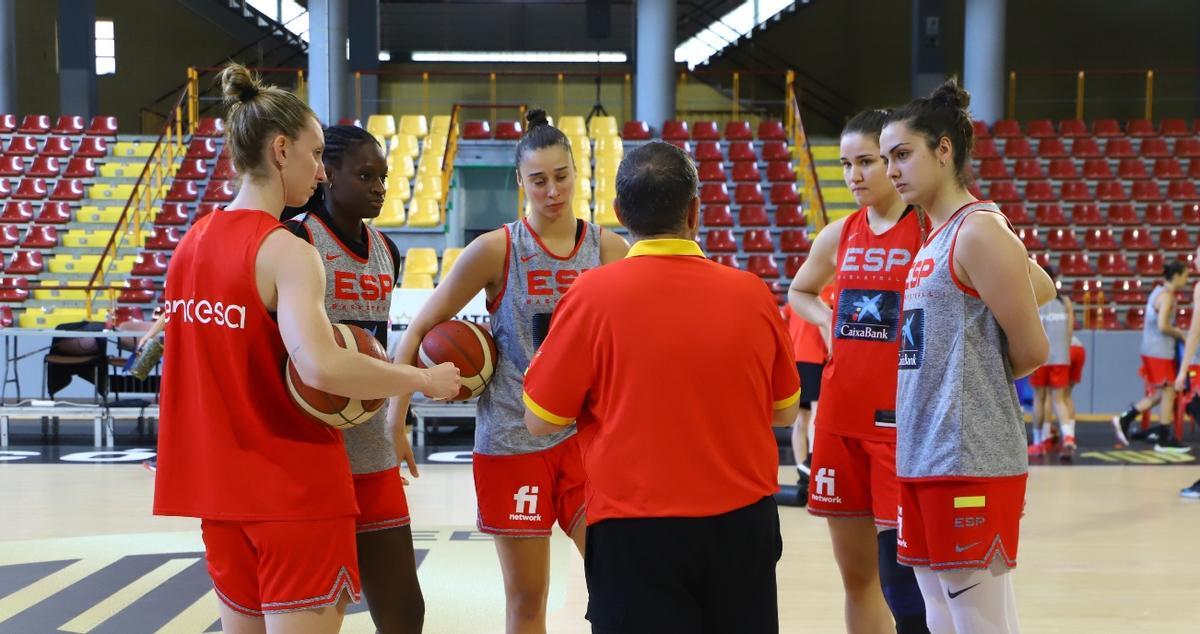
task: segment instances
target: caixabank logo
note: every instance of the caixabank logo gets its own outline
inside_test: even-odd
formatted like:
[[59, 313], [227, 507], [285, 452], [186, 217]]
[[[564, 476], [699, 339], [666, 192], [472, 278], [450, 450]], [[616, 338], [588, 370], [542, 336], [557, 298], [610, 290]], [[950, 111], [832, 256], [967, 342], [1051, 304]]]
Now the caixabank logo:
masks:
[[924, 313], [923, 309], [904, 310], [901, 321], [901, 339], [899, 359], [899, 369], [918, 369], [922, 366], [924, 354]]
[[901, 297], [899, 292], [856, 289], [843, 289], [839, 295], [837, 321], [834, 336], [840, 339], [885, 342], [896, 342], [896, 332], [900, 314]]

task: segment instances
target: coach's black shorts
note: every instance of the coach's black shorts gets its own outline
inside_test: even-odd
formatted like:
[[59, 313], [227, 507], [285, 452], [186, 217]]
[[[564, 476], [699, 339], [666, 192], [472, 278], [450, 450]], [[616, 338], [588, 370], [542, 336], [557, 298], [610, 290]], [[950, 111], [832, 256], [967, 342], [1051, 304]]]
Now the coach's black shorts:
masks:
[[587, 613], [594, 634], [687, 632], [702, 633], [774, 634], [779, 631], [775, 567], [783, 552], [777, 508], [773, 497], [766, 497], [751, 505], [717, 516], [694, 518], [644, 518], [603, 520], [587, 528], [585, 570], [590, 598]]
[[819, 401], [824, 364], [817, 363], [797, 362], [796, 365], [800, 380], [801, 392], [799, 403], [802, 408], [811, 410], [811, 403]]

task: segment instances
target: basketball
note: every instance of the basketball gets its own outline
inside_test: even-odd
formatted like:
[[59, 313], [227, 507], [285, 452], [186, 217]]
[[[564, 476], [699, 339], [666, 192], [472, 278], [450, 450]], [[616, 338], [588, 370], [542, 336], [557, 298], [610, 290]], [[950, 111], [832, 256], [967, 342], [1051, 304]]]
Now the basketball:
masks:
[[453, 363], [459, 370], [462, 378], [462, 386], [457, 396], [449, 400], [460, 401], [469, 399], [480, 395], [490, 381], [496, 366], [498, 355], [496, 344], [489, 332], [479, 325], [467, 321], [451, 320], [437, 325], [425, 336], [420, 345], [418, 362], [420, 367], [426, 368], [447, 362]]
[[[386, 399], [360, 400], [332, 394], [316, 389], [305, 384], [289, 357], [286, 368], [286, 380], [289, 394], [294, 402], [309, 415], [325, 424], [338, 429], [348, 429], [368, 421], [385, 403]], [[383, 361], [389, 360], [378, 340], [360, 327], [344, 324], [333, 324], [333, 332], [335, 340], [339, 346], [362, 353]]]

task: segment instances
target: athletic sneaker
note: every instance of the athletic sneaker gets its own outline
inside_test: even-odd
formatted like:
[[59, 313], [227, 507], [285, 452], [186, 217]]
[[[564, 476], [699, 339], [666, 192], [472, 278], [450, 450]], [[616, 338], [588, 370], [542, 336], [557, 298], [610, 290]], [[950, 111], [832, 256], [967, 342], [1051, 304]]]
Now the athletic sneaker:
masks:
[[1171, 435], [1166, 435], [1156, 442], [1154, 449], [1156, 452], [1167, 453], [1187, 453], [1191, 451], [1191, 447], [1181, 443]]
[[1180, 492], [1181, 497], [1192, 499], [1200, 499], [1200, 480], [1197, 480], [1194, 484], [1189, 487], [1182, 489]]
[[1067, 435], [1063, 440], [1062, 452], [1069, 452], [1073, 453], [1077, 450], [1077, 446], [1075, 437], [1071, 435]]
[[1129, 447], [1131, 443], [1128, 436], [1133, 419], [1132, 417], [1127, 417], [1123, 415], [1119, 415], [1112, 418], [1112, 423], [1119, 447]]
[[145, 469], [153, 473], [156, 472], [157, 463], [157, 459], [151, 459], [143, 462], [142, 465]]
[[1041, 457], [1046, 451], [1044, 442], [1037, 442], [1035, 443], [1031, 443], [1027, 448], [1027, 455], [1031, 457]]

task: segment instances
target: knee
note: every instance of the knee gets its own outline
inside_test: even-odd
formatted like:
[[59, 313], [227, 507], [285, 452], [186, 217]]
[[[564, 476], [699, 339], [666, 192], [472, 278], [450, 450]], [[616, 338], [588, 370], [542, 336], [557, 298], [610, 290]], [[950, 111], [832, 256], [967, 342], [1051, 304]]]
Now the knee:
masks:
[[842, 577], [844, 590], [849, 598], [854, 599], [858, 599], [880, 593], [879, 579], [876, 571], [862, 571], [846, 569], [842, 571]]
[[547, 591], [525, 591], [520, 589], [508, 592], [507, 601], [509, 614], [523, 621], [544, 619], [545, 615], [547, 595]]
[[398, 600], [380, 614], [373, 614], [379, 634], [403, 634], [418, 633], [423, 630], [424, 619], [426, 607], [422, 594], [418, 591], [414, 596], [405, 596], [402, 600]]

